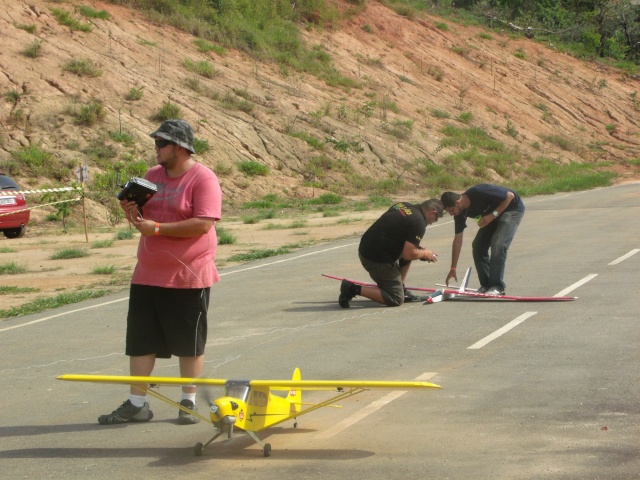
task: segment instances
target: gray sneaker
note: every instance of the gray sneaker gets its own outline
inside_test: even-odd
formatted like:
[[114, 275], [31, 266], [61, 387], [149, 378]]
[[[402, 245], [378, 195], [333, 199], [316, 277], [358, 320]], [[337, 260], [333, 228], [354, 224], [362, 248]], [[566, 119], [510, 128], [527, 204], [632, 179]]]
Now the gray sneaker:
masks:
[[404, 302], [408, 303], [410, 302], [419, 301], [421, 297], [418, 297], [405, 287], [404, 290]]
[[136, 407], [128, 400], [110, 414], [99, 416], [98, 421], [100, 425], [118, 424], [130, 422], [145, 422], [151, 420], [153, 417], [153, 412], [149, 409], [149, 405], [146, 401], [142, 407]]
[[[179, 425], [186, 425], [195, 424], [200, 422], [200, 418], [194, 415], [183, 410], [179, 410], [178, 421]], [[194, 412], [198, 412], [198, 407], [192, 401], [185, 399], [180, 402], [181, 406], [185, 407]]]

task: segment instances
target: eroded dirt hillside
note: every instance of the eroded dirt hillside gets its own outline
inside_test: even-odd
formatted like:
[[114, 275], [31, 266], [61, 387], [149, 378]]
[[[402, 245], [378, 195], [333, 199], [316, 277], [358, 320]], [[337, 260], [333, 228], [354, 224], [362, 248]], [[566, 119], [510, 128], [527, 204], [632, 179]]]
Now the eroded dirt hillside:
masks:
[[[181, 108], [182, 116], [196, 126], [196, 136], [208, 142], [211, 148], [198, 159], [218, 171], [229, 206], [273, 192], [305, 198], [319, 192], [309, 182], [346, 194], [363, 194], [366, 182], [403, 179], [400, 190], [425, 197], [430, 187], [425, 161], [444, 166], [446, 158], [459, 148], [442, 146], [444, 125], [475, 126], [516, 152], [522, 165], [542, 155], [560, 162], [596, 162], [619, 173], [622, 179], [638, 175], [637, 168], [624, 162], [640, 156], [640, 104], [635, 95], [640, 88], [637, 80], [615, 69], [581, 61], [534, 41], [489, 32], [429, 16], [412, 22], [373, 1], [338, 25], [306, 30], [304, 35], [309, 45], [320, 45], [330, 53], [341, 73], [357, 82], [354, 88], [331, 87], [315, 77], [261, 63], [238, 51], [199, 53], [193, 37], [176, 29], [149, 22], [142, 13], [104, 2], [49, 2], [41, 0], [20, 0], [0, 4], [0, 93], [18, 92], [18, 101], [2, 101], [0, 164], [10, 160], [12, 151], [36, 143], [71, 165], [87, 163], [93, 176], [96, 167], [83, 151], [93, 142], [112, 144], [121, 155], [150, 159], [154, 153], [148, 135], [159, 123], [151, 118], [168, 99]], [[68, 111], [98, 99], [106, 109], [106, 117], [98, 126], [78, 126]], [[90, 59], [103, 73], [95, 78], [65, 72], [62, 66], [73, 59]], [[93, 27], [91, 32], [70, 31], [53, 17], [52, 8], [60, 8]], [[269, 175], [246, 177], [236, 166], [249, 159], [269, 166]], [[209, 61], [216, 69], [211, 79], [186, 71], [185, 61]], [[82, 4], [110, 13], [108, 20], [82, 18], [74, 8]], [[522, 174], [518, 164], [503, 172], [488, 167], [485, 179], [495, 181]], [[134, 136], [134, 144], [127, 147], [104, 136], [105, 132], [122, 130]], [[24, 50], [40, 40], [40, 57], [25, 57]], [[313, 145], [290, 134], [298, 132], [320, 140], [324, 145]], [[124, 100], [132, 87], [144, 92], [140, 100]], [[35, 188], [46, 179], [23, 178], [24, 187]], [[231, 101], [246, 102], [244, 110], [233, 106]], [[36, 25], [32, 34], [19, 25]]]

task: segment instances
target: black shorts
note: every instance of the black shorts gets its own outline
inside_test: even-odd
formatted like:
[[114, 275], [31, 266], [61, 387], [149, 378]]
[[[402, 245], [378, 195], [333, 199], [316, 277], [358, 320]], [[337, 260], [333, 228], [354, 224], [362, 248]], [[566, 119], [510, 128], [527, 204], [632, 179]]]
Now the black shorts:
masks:
[[127, 319], [126, 356], [143, 356], [153, 354], [158, 358], [169, 358], [173, 355], [180, 357], [194, 357], [203, 355], [207, 338], [207, 313], [209, 302], [210, 288], [198, 289], [176, 289], [132, 284], [130, 290], [129, 307]]
[[392, 264], [379, 263], [368, 260], [359, 254], [360, 261], [363, 266], [377, 285], [380, 290], [385, 305], [390, 306], [399, 306], [403, 304], [404, 300], [404, 290], [402, 282], [402, 277], [398, 261]]

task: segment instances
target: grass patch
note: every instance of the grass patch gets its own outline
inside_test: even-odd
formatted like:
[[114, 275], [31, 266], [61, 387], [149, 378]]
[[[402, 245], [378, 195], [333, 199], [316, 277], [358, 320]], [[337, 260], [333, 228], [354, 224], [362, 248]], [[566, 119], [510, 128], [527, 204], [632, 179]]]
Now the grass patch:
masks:
[[90, 7], [82, 5], [78, 9], [79, 13], [88, 18], [110, 20], [111, 16], [106, 10], [96, 10]]
[[290, 223], [286, 224], [268, 224], [261, 228], [264, 230], [273, 230], [288, 229], [292, 229], [303, 228], [307, 226], [306, 220], [295, 220]]
[[91, 273], [101, 275], [110, 275], [116, 272], [116, 267], [113, 265], [105, 265], [103, 266], [98, 266], [94, 267], [91, 271]]
[[36, 292], [40, 291], [40, 289], [29, 287], [4, 286], [0, 286], [0, 295], [6, 295], [22, 293], [27, 293]]
[[434, 117], [440, 119], [447, 119], [451, 117], [450, 113], [447, 112], [442, 110], [437, 109], [433, 109], [431, 112]]
[[82, 77], [90, 77], [94, 78], [102, 75], [103, 71], [94, 64], [92, 60], [88, 59], [75, 59], [67, 62], [64, 65], [63, 63], [62, 70], [70, 72]]
[[114, 243], [115, 239], [105, 239], [107, 240], [102, 240], [94, 241], [91, 248], [106, 248], [111, 247]]
[[92, 126], [103, 120], [106, 115], [106, 112], [104, 107], [100, 101], [95, 101], [85, 105], [83, 105], [78, 108], [74, 106], [69, 108], [67, 112], [73, 117], [76, 124], [84, 126]]
[[37, 30], [37, 26], [34, 24], [15, 24], [14, 26], [19, 29], [23, 30], [31, 34], [35, 34]]
[[92, 25], [87, 23], [83, 23], [72, 17], [70, 13], [61, 9], [55, 8], [50, 10], [54, 16], [59, 23], [68, 27], [72, 31], [79, 31], [88, 33], [92, 31]]
[[29, 58], [36, 58], [42, 55], [41, 49], [42, 45], [42, 40], [34, 40], [31, 45], [24, 49], [21, 53], [25, 56]]
[[0, 265], [0, 275], [9, 275], [25, 273], [27, 270], [25, 266], [14, 262], [8, 262]]
[[443, 22], [435, 22], [434, 24], [436, 28], [437, 28], [443, 31], [448, 31], [449, 29], [448, 24], [447, 24]]
[[0, 309], [0, 318], [5, 318], [31, 314], [41, 312], [45, 310], [56, 308], [66, 305], [80, 302], [86, 300], [105, 296], [113, 292], [106, 290], [90, 290], [86, 291], [60, 294], [54, 297], [42, 298], [38, 299], [23, 305], [6, 309]]
[[207, 140], [203, 140], [196, 137], [194, 137], [193, 144], [194, 149], [196, 154], [201, 154], [205, 153], [210, 150], [210, 145], [208, 141]]
[[16, 250], [10, 247], [6, 247], [0, 247], [0, 253], [14, 253], [18, 250]]
[[573, 152], [579, 152], [580, 148], [574, 141], [565, 137], [558, 135], [543, 135], [541, 138], [546, 142], [550, 143], [557, 146], [563, 150]]
[[226, 54], [227, 50], [223, 47], [216, 44], [211, 43], [206, 40], [202, 38], [197, 38], [199, 39], [194, 40], [194, 44], [198, 47], [198, 51], [202, 53], [207, 53], [211, 51], [216, 53], [221, 56]]
[[459, 128], [452, 125], [448, 125], [439, 130], [447, 137], [440, 142], [443, 147], [454, 146], [462, 148], [471, 147], [476, 147], [483, 150], [503, 152], [506, 148], [504, 144], [492, 138], [483, 130], [477, 127]]
[[141, 99], [143, 95], [143, 92], [144, 86], [140, 87], [141, 88], [131, 87], [130, 90], [124, 95], [125, 100], [130, 101], [136, 101]]
[[187, 70], [191, 72], [209, 79], [214, 78], [218, 73], [215, 68], [210, 62], [206, 60], [200, 61], [195, 62], [189, 59], [185, 59], [183, 62], [183, 67]]
[[519, 180], [514, 181], [512, 187], [524, 196], [551, 194], [561, 192], [587, 190], [610, 185], [612, 180], [615, 176], [614, 172], [598, 171], [594, 165], [571, 162], [567, 164], [558, 164], [546, 158], [540, 158], [526, 169], [526, 175]]
[[247, 161], [243, 161], [238, 164], [238, 169], [244, 174], [248, 176], [267, 176], [269, 172], [269, 168], [268, 166], [252, 160]]
[[222, 227], [216, 227], [216, 232], [219, 245], [232, 245], [237, 243], [237, 237]]
[[301, 244], [288, 244], [276, 249], [265, 249], [251, 250], [250, 252], [237, 254], [233, 255], [228, 258], [228, 262], [247, 262], [280, 255], [286, 254], [303, 247]]
[[117, 231], [115, 235], [115, 239], [118, 240], [129, 240], [134, 238], [134, 230], [130, 228], [125, 228]]
[[70, 249], [64, 249], [56, 251], [50, 258], [54, 260], [61, 259], [69, 259], [86, 257], [90, 255], [89, 251], [85, 249], [68, 248]]
[[170, 119], [178, 118], [182, 118], [182, 113], [180, 107], [169, 100], [164, 102], [158, 111], [154, 113], [150, 119], [161, 122]]

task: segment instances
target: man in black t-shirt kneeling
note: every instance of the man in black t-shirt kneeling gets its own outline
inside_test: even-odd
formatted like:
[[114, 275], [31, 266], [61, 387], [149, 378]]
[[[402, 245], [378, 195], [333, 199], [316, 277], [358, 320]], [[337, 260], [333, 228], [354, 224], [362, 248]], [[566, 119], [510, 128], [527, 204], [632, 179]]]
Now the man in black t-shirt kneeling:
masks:
[[444, 209], [440, 199], [430, 199], [418, 205], [403, 202], [395, 204], [386, 212], [364, 233], [359, 246], [359, 257], [362, 264], [376, 284], [376, 286], [360, 286], [346, 280], [342, 281], [338, 303], [343, 308], [349, 308], [351, 299], [358, 294], [376, 302], [389, 306], [400, 306], [406, 301], [411, 301], [414, 297], [404, 289], [404, 282], [412, 261], [417, 260], [437, 262], [437, 254], [420, 246], [427, 227], [443, 216]]

